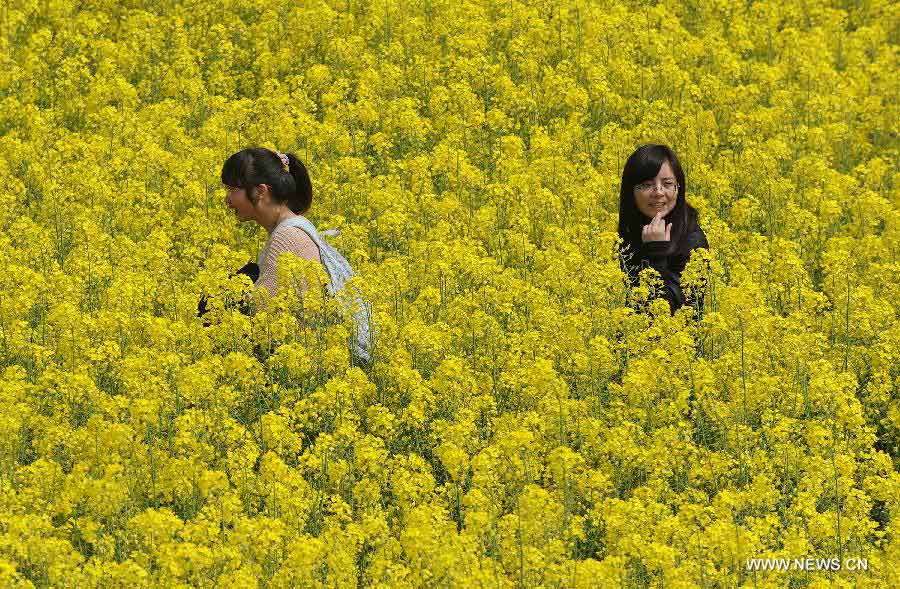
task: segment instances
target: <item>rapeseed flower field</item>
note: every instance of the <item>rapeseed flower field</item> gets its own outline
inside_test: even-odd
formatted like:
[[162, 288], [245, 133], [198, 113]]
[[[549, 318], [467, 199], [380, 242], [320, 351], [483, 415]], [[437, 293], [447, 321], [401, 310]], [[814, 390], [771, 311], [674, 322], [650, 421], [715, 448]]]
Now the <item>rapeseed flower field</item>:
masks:
[[[900, 5], [889, 0], [527, 0], [88, 0], [3, 0], [0, 11], [0, 585], [6, 587], [845, 587], [900, 587], [900, 257], [897, 72]], [[296, 154], [308, 168], [314, 191], [308, 219], [341, 233], [327, 238], [352, 264], [379, 331], [368, 364], [350, 360], [347, 321], [324, 321], [334, 301], [311, 287], [300, 301], [288, 288], [263, 312], [250, 316], [231, 305], [251, 284], [233, 270], [255, 258], [267, 236], [258, 226], [234, 221], [219, 176], [226, 157], [250, 145]], [[646, 142], [673, 146], [685, 169], [687, 200], [696, 208], [710, 247], [694, 251], [681, 282], [704, 306], [670, 312], [651, 269], [632, 287], [617, 258], [619, 187], [627, 155]], [[750, 570], [748, 558], [865, 560], [863, 570]], [[280, 273], [328, 280], [320, 265], [284, 256]], [[196, 317], [199, 297], [210, 297], [209, 326]]]

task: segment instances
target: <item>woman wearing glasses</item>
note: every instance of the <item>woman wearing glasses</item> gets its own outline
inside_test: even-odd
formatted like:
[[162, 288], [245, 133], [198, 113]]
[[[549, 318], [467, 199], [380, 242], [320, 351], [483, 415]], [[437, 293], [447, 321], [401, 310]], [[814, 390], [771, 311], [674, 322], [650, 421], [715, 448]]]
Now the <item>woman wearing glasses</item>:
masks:
[[[638, 286], [638, 271], [651, 266], [658, 271], [664, 283], [663, 296], [668, 300], [672, 314], [686, 302], [680, 283], [680, 278], [693, 249], [700, 247], [709, 248], [707, 238], [698, 223], [696, 210], [686, 202], [684, 173], [675, 152], [666, 145], [649, 144], [640, 147], [629, 157], [624, 167], [620, 190], [618, 233], [622, 239], [620, 262], [632, 286]], [[697, 305], [702, 314], [702, 300], [698, 300]]]

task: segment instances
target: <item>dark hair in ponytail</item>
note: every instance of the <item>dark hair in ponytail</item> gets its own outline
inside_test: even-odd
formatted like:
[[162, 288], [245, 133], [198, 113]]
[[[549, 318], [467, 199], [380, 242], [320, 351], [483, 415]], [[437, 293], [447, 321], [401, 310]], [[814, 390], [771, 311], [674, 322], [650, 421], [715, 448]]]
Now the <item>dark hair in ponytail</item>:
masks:
[[294, 214], [303, 214], [310, 208], [312, 199], [312, 185], [306, 168], [294, 153], [286, 153], [289, 165], [289, 171], [285, 171], [281, 158], [272, 150], [265, 148], [247, 148], [232, 155], [225, 161], [221, 173], [221, 182], [227, 186], [246, 189], [248, 199], [255, 203], [255, 187], [261, 184], [269, 185], [274, 202], [286, 204]]

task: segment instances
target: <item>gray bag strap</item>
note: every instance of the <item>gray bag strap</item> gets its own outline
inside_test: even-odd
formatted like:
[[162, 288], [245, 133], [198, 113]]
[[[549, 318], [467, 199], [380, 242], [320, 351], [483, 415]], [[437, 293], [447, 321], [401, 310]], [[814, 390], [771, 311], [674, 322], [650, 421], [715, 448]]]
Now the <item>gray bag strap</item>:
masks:
[[[345, 282], [356, 275], [347, 260], [321, 236], [311, 221], [302, 215], [298, 215], [284, 220], [278, 224], [272, 234], [279, 228], [284, 226], [297, 227], [305, 231], [319, 248], [321, 261], [325, 268], [330, 280], [327, 286], [329, 293], [333, 296], [345, 289]], [[358, 291], [352, 297], [357, 307], [354, 316], [354, 328], [355, 334], [350, 337], [352, 347], [358, 356], [368, 362], [371, 336], [371, 318], [372, 314], [371, 305], [360, 297]], [[271, 239], [271, 234], [265, 245], [258, 256], [258, 265], [262, 267]], [[335, 230], [327, 230], [322, 232], [329, 235], [340, 234]]]

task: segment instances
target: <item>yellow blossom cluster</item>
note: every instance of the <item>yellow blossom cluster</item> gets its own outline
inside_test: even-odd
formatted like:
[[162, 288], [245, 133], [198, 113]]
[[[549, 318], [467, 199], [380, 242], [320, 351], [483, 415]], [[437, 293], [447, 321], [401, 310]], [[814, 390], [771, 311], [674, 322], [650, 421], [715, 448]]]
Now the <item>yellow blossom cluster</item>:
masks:
[[[560, 0], [154, 0], [3, 0], [0, 17], [0, 585], [12, 587], [776, 587], [900, 587], [900, 286], [898, 4], [889, 0], [832, 1]], [[378, 329], [370, 363], [355, 363], [346, 342], [352, 328], [322, 291], [323, 268], [284, 255], [279, 278], [301, 274], [312, 287], [300, 295], [285, 288], [264, 311], [249, 317], [234, 307], [251, 284], [234, 270], [257, 256], [266, 230], [230, 217], [219, 175], [226, 157], [250, 145], [297, 153], [309, 170], [315, 195], [308, 216], [318, 227], [341, 229], [330, 241], [351, 262]], [[623, 164], [637, 146], [653, 142], [673, 146], [686, 170], [688, 202], [696, 208], [711, 248], [695, 251], [682, 276], [683, 287], [704, 300], [703, 314], [684, 307], [671, 315], [652, 269], [632, 288], [617, 263], [618, 196]], [[867, 570], [748, 570], [747, 558], [865, 558]], [[195, 315], [200, 296], [209, 296], [209, 326]], [[627, 296], [647, 302], [643, 313], [626, 306]]]

